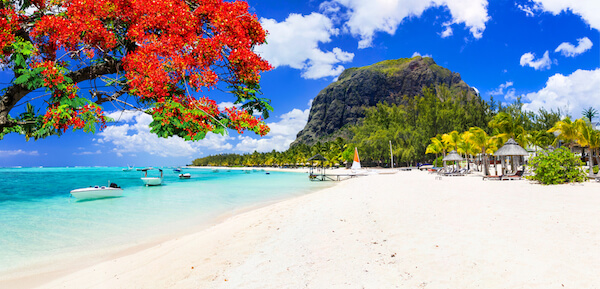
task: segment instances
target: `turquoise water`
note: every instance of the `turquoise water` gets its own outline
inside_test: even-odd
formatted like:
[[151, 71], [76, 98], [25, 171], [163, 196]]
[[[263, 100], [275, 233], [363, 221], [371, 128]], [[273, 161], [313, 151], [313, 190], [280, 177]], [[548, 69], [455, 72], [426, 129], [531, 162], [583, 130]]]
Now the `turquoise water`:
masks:
[[[145, 187], [140, 179], [141, 171], [124, 172], [119, 168], [0, 168], [0, 273], [42, 262], [48, 262], [62, 257], [82, 255], [82, 253], [146, 242], [175, 233], [179, 233], [209, 222], [219, 216], [250, 206], [309, 193], [330, 185], [316, 182], [309, 182], [306, 174], [296, 173], [272, 172], [268, 175], [261, 171], [254, 171], [248, 174], [240, 170], [214, 172], [206, 169], [183, 169], [183, 173], [192, 173], [192, 179], [182, 180], [170, 169], [164, 169], [164, 186]], [[109, 180], [124, 188], [123, 197], [88, 201], [78, 201], [70, 196], [69, 190], [95, 185], [106, 185]], [[150, 172], [149, 176], [159, 175], [156, 169]]]

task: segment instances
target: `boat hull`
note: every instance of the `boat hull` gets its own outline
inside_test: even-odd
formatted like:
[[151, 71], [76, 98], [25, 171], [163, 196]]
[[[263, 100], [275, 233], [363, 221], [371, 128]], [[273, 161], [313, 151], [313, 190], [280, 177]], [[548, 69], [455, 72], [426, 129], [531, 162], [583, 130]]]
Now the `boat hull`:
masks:
[[183, 174], [179, 174], [179, 178], [183, 179], [187, 179], [191, 178], [191, 174], [189, 173], [185, 173]]
[[163, 180], [162, 178], [154, 177], [145, 177], [140, 179], [144, 182], [144, 185], [149, 186], [157, 186], [161, 185]]
[[91, 187], [89, 188], [85, 188], [73, 190], [70, 192], [72, 196], [80, 200], [98, 199], [107, 198], [121, 197], [124, 191], [120, 188], [104, 187]]

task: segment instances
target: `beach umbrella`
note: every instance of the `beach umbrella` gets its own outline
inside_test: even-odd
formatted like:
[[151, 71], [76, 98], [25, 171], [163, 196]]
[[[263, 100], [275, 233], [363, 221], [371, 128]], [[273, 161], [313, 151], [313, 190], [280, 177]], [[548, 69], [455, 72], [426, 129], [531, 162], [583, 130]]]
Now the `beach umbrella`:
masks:
[[463, 157], [458, 154], [455, 150], [453, 150], [447, 155], [443, 158], [443, 161], [462, 161], [463, 159]]
[[499, 156], [526, 156], [530, 154], [523, 148], [512, 138], [510, 138], [503, 146], [494, 153], [494, 155]]
[[[510, 138], [503, 146], [494, 153], [495, 156], [505, 157], [507, 156], [511, 157], [511, 163], [515, 168], [516, 170], [516, 166], [513, 160], [514, 155], [515, 156], [526, 156], [530, 154], [523, 148], [512, 138]], [[503, 165], [504, 163], [504, 158], [503, 160]]]
[[453, 150], [447, 155], [443, 158], [443, 161], [462, 161], [463, 159], [463, 157], [458, 154], [455, 150]]

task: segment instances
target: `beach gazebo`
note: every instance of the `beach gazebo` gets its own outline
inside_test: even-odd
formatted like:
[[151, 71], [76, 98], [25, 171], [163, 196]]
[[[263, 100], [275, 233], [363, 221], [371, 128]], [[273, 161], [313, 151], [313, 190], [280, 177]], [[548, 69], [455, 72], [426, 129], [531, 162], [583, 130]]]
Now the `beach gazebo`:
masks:
[[[325, 171], [324, 162], [328, 160], [320, 154], [316, 154], [306, 161], [310, 162], [309, 177], [310, 180], [324, 180], [325, 178]], [[313, 161], [320, 161], [321, 163], [319, 168], [318, 164], [317, 167], [313, 166]], [[315, 174], [315, 169], [316, 167], [317, 171], [320, 169], [320, 175]]]
[[[453, 161], [457, 162], [458, 161], [462, 161], [463, 159], [463, 157], [458, 154], [455, 150], [453, 150], [441, 160], [445, 161], [443, 162], [449, 161]], [[444, 168], [445, 170], [445, 165]]]
[[516, 156], [520, 157], [521, 156], [527, 156], [530, 154], [526, 150], [519, 145], [513, 138], [510, 138], [505, 144], [494, 153], [494, 155], [502, 157], [502, 162], [503, 172], [504, 174], [505, 161], [505, 157], [511, 157], [511, 165], [513, 168], [513, 170], [516, 170], [518, 166], [515, 161], [514, 157]]

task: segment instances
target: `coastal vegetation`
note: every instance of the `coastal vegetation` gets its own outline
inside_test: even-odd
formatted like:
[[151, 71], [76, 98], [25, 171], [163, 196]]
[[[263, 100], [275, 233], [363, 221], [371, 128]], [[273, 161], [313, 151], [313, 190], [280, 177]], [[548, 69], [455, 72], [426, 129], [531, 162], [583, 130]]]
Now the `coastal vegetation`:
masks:
[[542, 184], [548, 185], [575, 182], [582, 182], [587, 179], [586, 174], [582, 169], [583, 162], [565, 147], [562, 147], [552, 151], [546, 151], [537, 156], [533, 157], [530, 162], [534, 174], [527, 178], [538, 181]]
[[[69, 129], [95, 132], [97, 125], [101, 130], [110, 119], [105, 115], [101, 105], [110, 101], [117, 108], [140, 110], [152, 116], [151, 132], [161, 137], [178, 136], [186, 140], [202, 140], [208, 132], [224, 134], [228, 129], [252, 131], [262, 136], [270, 131], [263, 121], [272, 109], [268, 99], [260, 97], [260, 73], [273, 68], [253, 50], [255, 46], [266, 43], [266, 33], [255, 14], [250, 13], [247, 2], [165, 0], [161, 1], [117, 1], [107, 0], [85, 1], [31, 1], [3, 0], [0, 6], [0, 68], [15, 77], [0, 91], [0, 138], [9, 133], [22, 134], [28, 140], [63, 134]], [[214, 89], [223, 90], [232, 94], [233, 107], [220, 109], [215, 101], [206, 97], [196, 98], [189, 91], [204, 92]], [[26, 111], [21, 114], [18, 106], [26, 103]]]
[[[193, 165], [301, 166], [307, 164], [306, 160], [317, 153], [327, 157], [327, 166], [340, 166], [351, 163], [354, 149], [358, 147], [363, 165], [389, 167], [393, 155], [395, 165], [415, 165], [419, 163], [432, 163], [437, 159], [436, 165], [441, 165], [441, 158], [454, 149], [469, 160], [474, 160], [477, 155], [481, 155], [480, 168], [487, 176], [491, 157], [509, 138], [513, 138], [518, 144], [525, 148], [533, 148], [535, 156], [549, 156], [547, 150], [549, 146], [557, 147], [561, 144], [569, 148], [580, 146], [591, 163], [589, 177], [594, 176], [594, 163], [600, 163], [600, 132], [594, 128], [589, 118], [585, 117], [573, 121], [560, 110], [549, 110], [541, 109], [537, 112], [525, 111], [519, 97], [510, 105], [503, 105], [494, 101], [493, 96], [489, 102], [476, 98], [470, 98], [464, 93], [456, 93], [442, 86], [435, 88], [424, 88], [422, 96], [405, 99], [402, 105], [380, 103], [373, 107], [365, 109], [366, 116], [359, 124], [347, 127], [351, 135], [346, 139], [339, 137], [333, 141], [322, 143], [318, 142], [311, 146], [302, 143], [294, 145], [284, 152], [253, 153], [244, 155], [230, 154], [211, 156], [194, 160]], [[565, 178], [572, 180], [580, 179], [569, 174]], [[540, 160], [529, 164], [535, 166], [544, 163]], [[390, 143], [392, 151], [390, 155]]]

